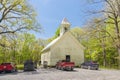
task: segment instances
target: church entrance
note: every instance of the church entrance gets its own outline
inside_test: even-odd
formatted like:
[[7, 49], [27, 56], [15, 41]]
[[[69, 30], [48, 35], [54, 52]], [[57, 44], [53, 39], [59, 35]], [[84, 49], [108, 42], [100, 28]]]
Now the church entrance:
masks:
[[69, 62], [70, 62], [70, 55], [66, 55], [66, 61]]

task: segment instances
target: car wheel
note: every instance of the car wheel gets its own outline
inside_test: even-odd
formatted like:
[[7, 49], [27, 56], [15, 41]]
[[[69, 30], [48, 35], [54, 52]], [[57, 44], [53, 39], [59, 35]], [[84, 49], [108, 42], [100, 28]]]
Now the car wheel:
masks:
[[55, 68], [58, 69], [57, 65]]
[[19, 70], [15, 69], [15, 73], [16, 72]]
[[13, 73], [11, 72], [15, 72], [15, 69], [12, 69], [10, 72]]
[[81, 66], [82, 69], [85, 67]]
[[59, 70], [62, 68], [58, 67]]
[[61, 69], [62, 70], [64, 71], [65, 70], [62, 66]]
[[13, 70], [9, 71], [12, 73], [15, 71]]
[[59, 67], [59, 70], [61, 70], [61, 67]]
[[71, 71], [73, 71], [73, 68], [71, 68]]

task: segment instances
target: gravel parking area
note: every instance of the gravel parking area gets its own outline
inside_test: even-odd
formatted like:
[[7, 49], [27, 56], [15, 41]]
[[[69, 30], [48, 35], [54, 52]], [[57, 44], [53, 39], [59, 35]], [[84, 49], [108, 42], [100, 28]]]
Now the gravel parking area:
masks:
[[120, 70], [91, 70], [83, 69], [75, 68], [74, 71], [65, 71], [57, 70], [53, 68], [49, 69], [37, 69], [36, 71], [32, 71], [28, 72], [19, 71], [16, 73], [12, 73], [0, 74], [0, 80], [120, 80]]

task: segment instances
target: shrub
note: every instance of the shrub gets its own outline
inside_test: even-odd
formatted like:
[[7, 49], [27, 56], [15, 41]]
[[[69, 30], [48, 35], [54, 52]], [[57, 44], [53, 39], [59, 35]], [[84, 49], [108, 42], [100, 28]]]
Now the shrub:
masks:
[[24, 66], [25, 65], [20, 64], [18, 65], [17, 66], [18, 71], [19, 70], [23, 70]]

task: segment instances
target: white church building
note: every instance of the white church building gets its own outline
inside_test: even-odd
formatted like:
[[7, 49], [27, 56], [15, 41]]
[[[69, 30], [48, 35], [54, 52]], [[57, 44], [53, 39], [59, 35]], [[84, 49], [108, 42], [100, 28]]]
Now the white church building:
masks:
[[60, 36], [55, 39], [51, 42], [42, 50], [41, 59], [41, 64], [43, 64], [45, 60], [46, 62], [47, 60], [48, 65], [51, 66], [55, 66], [56, 62], [60, 60], [68, 60], [72, 62], [75, 62], [75, 66], [79, 66], [80, 64], [84, 62], [84, 49], [85, 49], [80, 43], [72, 34], [70, 31], [70, 24], [66, 18], [64, 18], [61, 23], [60, 28]]

